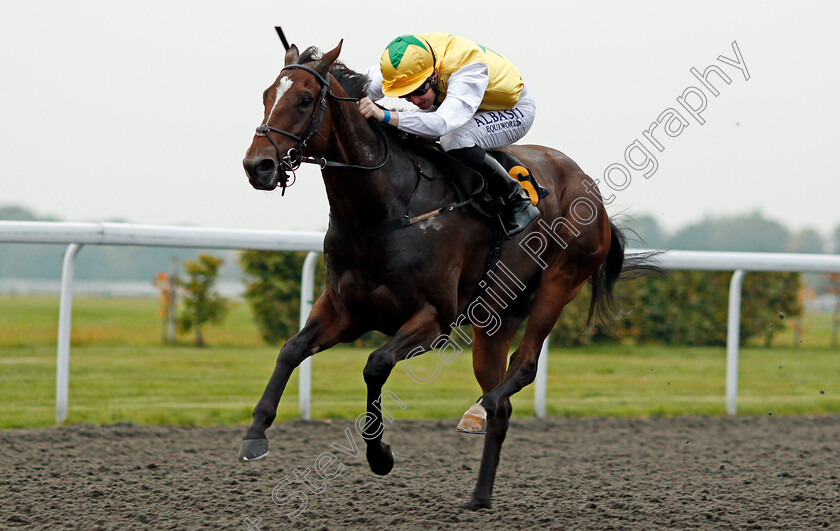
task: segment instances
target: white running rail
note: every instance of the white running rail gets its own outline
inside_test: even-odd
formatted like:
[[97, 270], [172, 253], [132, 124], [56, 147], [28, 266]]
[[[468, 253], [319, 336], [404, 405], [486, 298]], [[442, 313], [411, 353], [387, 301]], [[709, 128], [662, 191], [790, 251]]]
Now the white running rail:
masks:
[[[288, 251], [309, 251], [302, 273], [301, 310], [301, 327], [313, 304], [314, 269], [323, 247], [324, 233], [243, 230], [104, 223], [23, 222], [0, 221], [0, 242], [69, 244], [65, 254], [62, 275], [57, 356], [56, 401], [56, 423], [62, 422], [67, 417], [69, 371], [70, 333], [74, 260], [82, 245], [119, 245]], [[667, 251], [658, 256], [659, 266], [669, 270], [698, 270], [735, 271], [730, 284], [727, 347], [726, 409], [729, 415], [736, 415], [738, 372], [741, 288], [745, 271], [829, 273], [840, 273], [840, 255], [686, 251]], [[535, 408], [538, 418], [546, 415], [547, 342], [539, 363], [535, 384]], [[311, 373], [310, 358], [300, 366], [299, 402], [302, 418], [310, 418]], [[627, 255], [645, 252], [634, 250]]]
[[[281, 251], [309, 251], [302, 274], [304, 283], [309, 285], [309, 294], [303, 290], [301, 294], [301, 322], [305, 321], [303, 308], [311, 308], [313, 278], [317, 257], [323, 249], [324, 232], [284, 232], [162, 226], [108, 223], [9, 222], [0, 220], [0, 242], [69, 244], [64, 256], [62, 272], [57, 349], [56, 392], [56, 423], [66, 420], [68, 407], [70, 344], [72, 305], [72, 292], [75, 258], [83, 245], [119, 245]], [[301, 411], [305, 418], [309, 418], [309, 382], [304, 382], [301, 376], [300, 393]], [[311, 362], [308, 358], [301, 366], [302, 374], [309, 374]], [[303, 392], [308, 395], [304, 401]]]

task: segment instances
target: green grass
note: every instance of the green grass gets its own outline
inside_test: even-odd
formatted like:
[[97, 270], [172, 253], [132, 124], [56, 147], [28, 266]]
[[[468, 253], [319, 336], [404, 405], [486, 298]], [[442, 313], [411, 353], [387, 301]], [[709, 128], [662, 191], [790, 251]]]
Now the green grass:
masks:
[[[193, 348], [187, 335], [176, 346], [160, 346], [161, 329], [155, 300], [78, 298], [74, 302], [68, 422], [201, 425], [246, 424], [272, 370], [278, 348], [262, 345], [246, 305], [236, 306], [223, 327], [209, 327], [204, 334], [210, 348]], [[548, 364], [548, 413], [552, 415], [585, 416], [635, 416], [699, 414], [720, 415], [725, 413], [725, 349], [608, 344], [572, 349], [551, 349]], [[748, 347], [741, 350], [738, 413], [751, 415], [840, 413], [840, 350], [829, 348], [830, 316], [815, 315], [804, 320], [804, 333], [796, 348], [791, 331], [781, 332], [774, 348]], [[0, 428], [41, 427], [54, 425], [56, 335], [58, 300], [53, 297], [0, 297]], [[437, 380], [424, 386], [409, 378], [402, 363], [396, 367], [386, 387], [400, 398], [406, 407], [386, 406], [397, 418], [456, 418], [480, 396], [467, 350], [451, 364], [442, 364]], [[354, 418], [364, 411], [365, 386], [361, 375], [369, 350], [338, 347], [313, 357], [313, 418]], [[295, 372], [280, 403], [278, 419], [297, 418], [297, 377]], [[533, 385], [513, 397], [515, 416], [533, 415]], [[437, 361], [433, 352], [412, 360], [414, 373], [422, 377], [433, 374]]]

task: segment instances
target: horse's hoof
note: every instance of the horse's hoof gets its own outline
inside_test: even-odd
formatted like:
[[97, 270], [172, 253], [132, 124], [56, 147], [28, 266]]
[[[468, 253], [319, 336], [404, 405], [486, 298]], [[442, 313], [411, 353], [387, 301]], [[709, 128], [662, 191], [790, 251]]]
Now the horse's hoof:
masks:
[[263, 458], [268, 455], [268, 442], [266, 438], [260, 439], [246, 439], [241, 442], [240, 448], [238, 456], [238, 460], [245, 462], [255, 461]]
[[491, 504], [489, 500], [485, 501], [475, 500], [469, 500], [471, 501], [461, 505], [460, 508], [466, 510], [474, 511], [482, 509], [491, 509]]
[[395, 458], [390, 446], [386, 444], [382, 444], [382, 450], [376, 450], [369, 446], [366, 453], [367, 459], [372, 472], [382, 476], [387, 475], [393, 468], [395, 462]]
[[484, 407], [480, 403], [476, 403], [472, 407], [468, 409], [462, 417], [457, 427], [457, 431], [464, 433], [477, 434], [482, 434], [486, 433], [487, 421], [487, 413]]

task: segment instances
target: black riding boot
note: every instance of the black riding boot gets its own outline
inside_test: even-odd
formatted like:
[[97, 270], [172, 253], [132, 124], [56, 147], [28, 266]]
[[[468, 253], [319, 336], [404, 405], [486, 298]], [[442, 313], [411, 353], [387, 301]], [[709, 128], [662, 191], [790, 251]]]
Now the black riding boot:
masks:
[[502, 219], [502, 227], [508, 239], [523, 230], [540, 215], [539, 209], [533, 205], [528, 194], [516, 180], [512, 178], [500, 163], [489, 154], [485, 153], [483, 159], [477, 169], [487, 180], [491, 190], [498, 190], [505, 201], [506, 210]]
[[500, 218], [500, 222], [507, 238], [509, 238], [525, 229], [531, 222], [539, 216], [540, 212], [531, 202], [527, 193], [517, 181], [508, 174], [500, 163], [479, 146], [464, 147], [448, 151], [449, 154], [468, 166], [479, 172], [485, 179], [491, 195], [504, 199], [505, 205], [505, 211]]

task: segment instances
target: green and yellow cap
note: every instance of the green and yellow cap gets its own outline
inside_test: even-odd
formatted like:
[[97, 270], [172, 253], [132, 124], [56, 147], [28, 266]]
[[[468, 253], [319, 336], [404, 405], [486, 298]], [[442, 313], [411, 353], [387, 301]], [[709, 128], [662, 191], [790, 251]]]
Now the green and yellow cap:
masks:
[[400, 97], [408, 94], [420, 87], [434, 71], [434, 56], [429, 44], [425, 40], [414, 35], [403, 35], [391, 41], [381, 56], [380, 67], [383, 78], [382, 88], [384, 95], [392, 97]]

